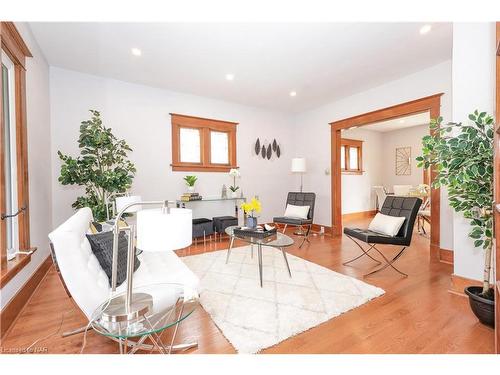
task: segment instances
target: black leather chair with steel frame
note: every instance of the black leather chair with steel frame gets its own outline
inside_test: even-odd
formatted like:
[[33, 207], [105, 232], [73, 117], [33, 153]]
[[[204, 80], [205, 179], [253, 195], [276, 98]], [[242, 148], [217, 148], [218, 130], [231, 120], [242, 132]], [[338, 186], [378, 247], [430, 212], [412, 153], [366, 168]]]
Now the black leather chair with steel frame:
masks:
[[[364, 275], [366, 277], [382, 270], [389, 266], [402, 275], [407, 277], [408, 275], [396, 268], [393, 264], [403, 253], [411, 243], [415, 221], [422, 202], [421, 198], [411, 197], [387, 196], [380, 211], [380, 213], [390, 216], [399, 217], [405, 217], [405, 220], [397, 235], [393, 237], [365, 229], [353, 228], [344, 228], [344, 234], [350, 239], [362, 250], [362, 254], [344, 263], [346, 265], [366, 255], [374, 261], [380, 264], [383, 263], [368, 253], [373, 250], [380, 254], [385, 262], [382, 266]], [[390, 260], [375, 246], [379, 244], [402, 246], [401, 250]], [[361, 246], [360, 242], [368, 244], [369, 248], [365, 249]]]
[[312, 192], [288, 192], [287, 199], [285, 207], [289, 204], [297, 206], [309, 206], [309, 210], [308, 212], [307, 219], [298, 218], [294, 217], [285, 217], [285, 216], [273, 218], [273, 223], [278, 224], [284, 224], [283, 234], [286, 230], [287, 226], [294, 226], [302, 228], [302, 227], [307, 226], [307, 229], [305, 233], [302, 241], [299, 247], [300, 249], [306, 241], [309, 242], [309, 235], [312, 227], [314, 215], [315, 201], [316, 195]]

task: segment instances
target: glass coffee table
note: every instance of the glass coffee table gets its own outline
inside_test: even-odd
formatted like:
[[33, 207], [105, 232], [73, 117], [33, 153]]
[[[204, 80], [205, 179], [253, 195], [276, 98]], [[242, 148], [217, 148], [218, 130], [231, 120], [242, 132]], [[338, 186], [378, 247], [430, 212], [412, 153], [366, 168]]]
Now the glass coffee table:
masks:
[[[133, 289], [134, 302], [144, 303], [148, 308], [142, 315], [135, 319], [122, 321], [110, 321], [104, 312], [112, 312], [115, 303], [117, 307], [122, 307], [125, 302], [125, 292], [114, 295], [112, 304], [105, 300], [93, 313], [90, 324], [93, 330], [118, 342], [121, 354], [133, 354], [139, 350], [156, 351], [165, 354], [186, 349], [197, 346], [197, 343], [189, 343], [173, 345], [180, 323], [190, 316], [198, 305], [198, 293], [193, 289], [182, 284], [168, 283], [159, 283], [137, 287]], [[170, 345], [166, 345], [162, 342], [161, 335], [168, 328], [174, 329]], [[152, 344], [144, 343], [148, 337]]]
[[294, 240], [290, 237], [284, 234], [278, 232], [274, 235], [264, 238], [236, 235], [234, 233], [234, 229], [240, 227], [236, 226], [229, 226], [225, 231], [230, 238], [230, 243], [227, 254], [226, 263], [227, 264], [229, 259], [232, 247], [235, 239], [243, 241], [251, 245], [252, 257], [253, 255], [253, 245], [257, 245], [258, 253], [258, 262], [260, 281], [260, 286], [263, 287], [263, 282], [262, 251], [262, 246], [267, 246], [279, 249], [282, 252], [287, 269], [290, 277], [292, 277], [291, 272], [287, 258], [286, 253], [284, 249], [294, 244]]

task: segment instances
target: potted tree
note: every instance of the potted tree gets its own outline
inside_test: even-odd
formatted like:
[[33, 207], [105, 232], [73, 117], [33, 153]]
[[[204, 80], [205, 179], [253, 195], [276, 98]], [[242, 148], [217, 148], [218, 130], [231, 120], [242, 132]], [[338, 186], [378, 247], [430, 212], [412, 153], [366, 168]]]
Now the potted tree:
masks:
[[433, 183], [433, 187], [447, 186], [449, 201], [452, 208], [470, 220], [471, 226], [469, 237], [473, 239], [475, 248], [481, 247], [484, 251], [484, 274], [482, 287], [472, 286], [465, 288], [465, 292], [469, 297], [470, 307], [481, 322], [490, 326], [494, 326], [494, 293], [490, 284], [493, 238], [493, 157], [494, 119], [485, 112], [476, 111], [468, 116], [471, 124], [454, 123], [442, 124], [442, 118], [434, 119], [430, 122], [431, 134], [423, 138], [423, 155], [417, 158], [418, 166], [426, 168], [434, 167], [437, 173]]
[[92, 115], [91, 119], [82, 122], [80, 128], [80, 135], [78, 141], [78, 145], [80, 149], [80, 156], [75, 158], [58, 151], [58, 155], [62, 162], [59, 182], [64, 185], [76, 185], [83, 186], [86, 194], [78, 197], [71, 207], [75, 208], [90, 207], [93, 213], [94, 219], [98, 221], [106, 221], [107, 199], [112, 193], [119, 193], [126, 192], [131, 186], [136, 170], [134, 165], [127, 157], [127, 152], [133, 151], [124, 140], [119, 140], [112, 134], [111, 129], [104, 126], [98, 111], [90, 110]]

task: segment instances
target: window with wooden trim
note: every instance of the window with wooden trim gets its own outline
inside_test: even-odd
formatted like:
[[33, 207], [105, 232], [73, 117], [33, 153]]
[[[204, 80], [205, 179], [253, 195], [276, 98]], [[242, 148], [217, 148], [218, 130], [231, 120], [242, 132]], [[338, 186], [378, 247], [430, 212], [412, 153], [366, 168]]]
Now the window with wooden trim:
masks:
[[363, 141], [359, 140], [346, 139], [342, 138], [341, 141], [341, 172], [345, 174], [363, 174], [362, 163], [362, 147]]
[[172, 170], [177, 171], [194, 171], [227, 172], [232, 168], [237, 168], [236, 149], [236, 137], [237, 123], [177, 114], [171, 114], [172, 138]]
[[0, 22], [0, 49], [1, 67], [0, 92], [0, 206], [1, 219], [0, 221], [1, 275], [0, 285], [4, 285], [13, 275], [13, 270], [20, 271], [20, 264], [26, 264], [25, 259], [13, 258], [11, 262], [7, 262], [16, 252], [30, 249], [29, 222], [29, 196], [27, 148], [26, 99], [26, 80], [25, 59], [31, 55], [21, 36], [12, 22]]

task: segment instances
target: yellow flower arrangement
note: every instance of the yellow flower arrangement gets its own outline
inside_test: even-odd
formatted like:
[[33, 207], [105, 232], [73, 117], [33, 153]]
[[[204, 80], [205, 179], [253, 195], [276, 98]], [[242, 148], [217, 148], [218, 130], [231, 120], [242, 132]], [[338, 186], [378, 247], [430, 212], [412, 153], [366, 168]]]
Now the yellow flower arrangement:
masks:
[[250, 202], [245, 202], [241, 204], [241, 209], [243, 209], [246, 214], [252, 217], [254, 217], [255, 212], [256, 213], [260, 213], [262, 208], [261, 203], [256, 197], [252, 198]]

